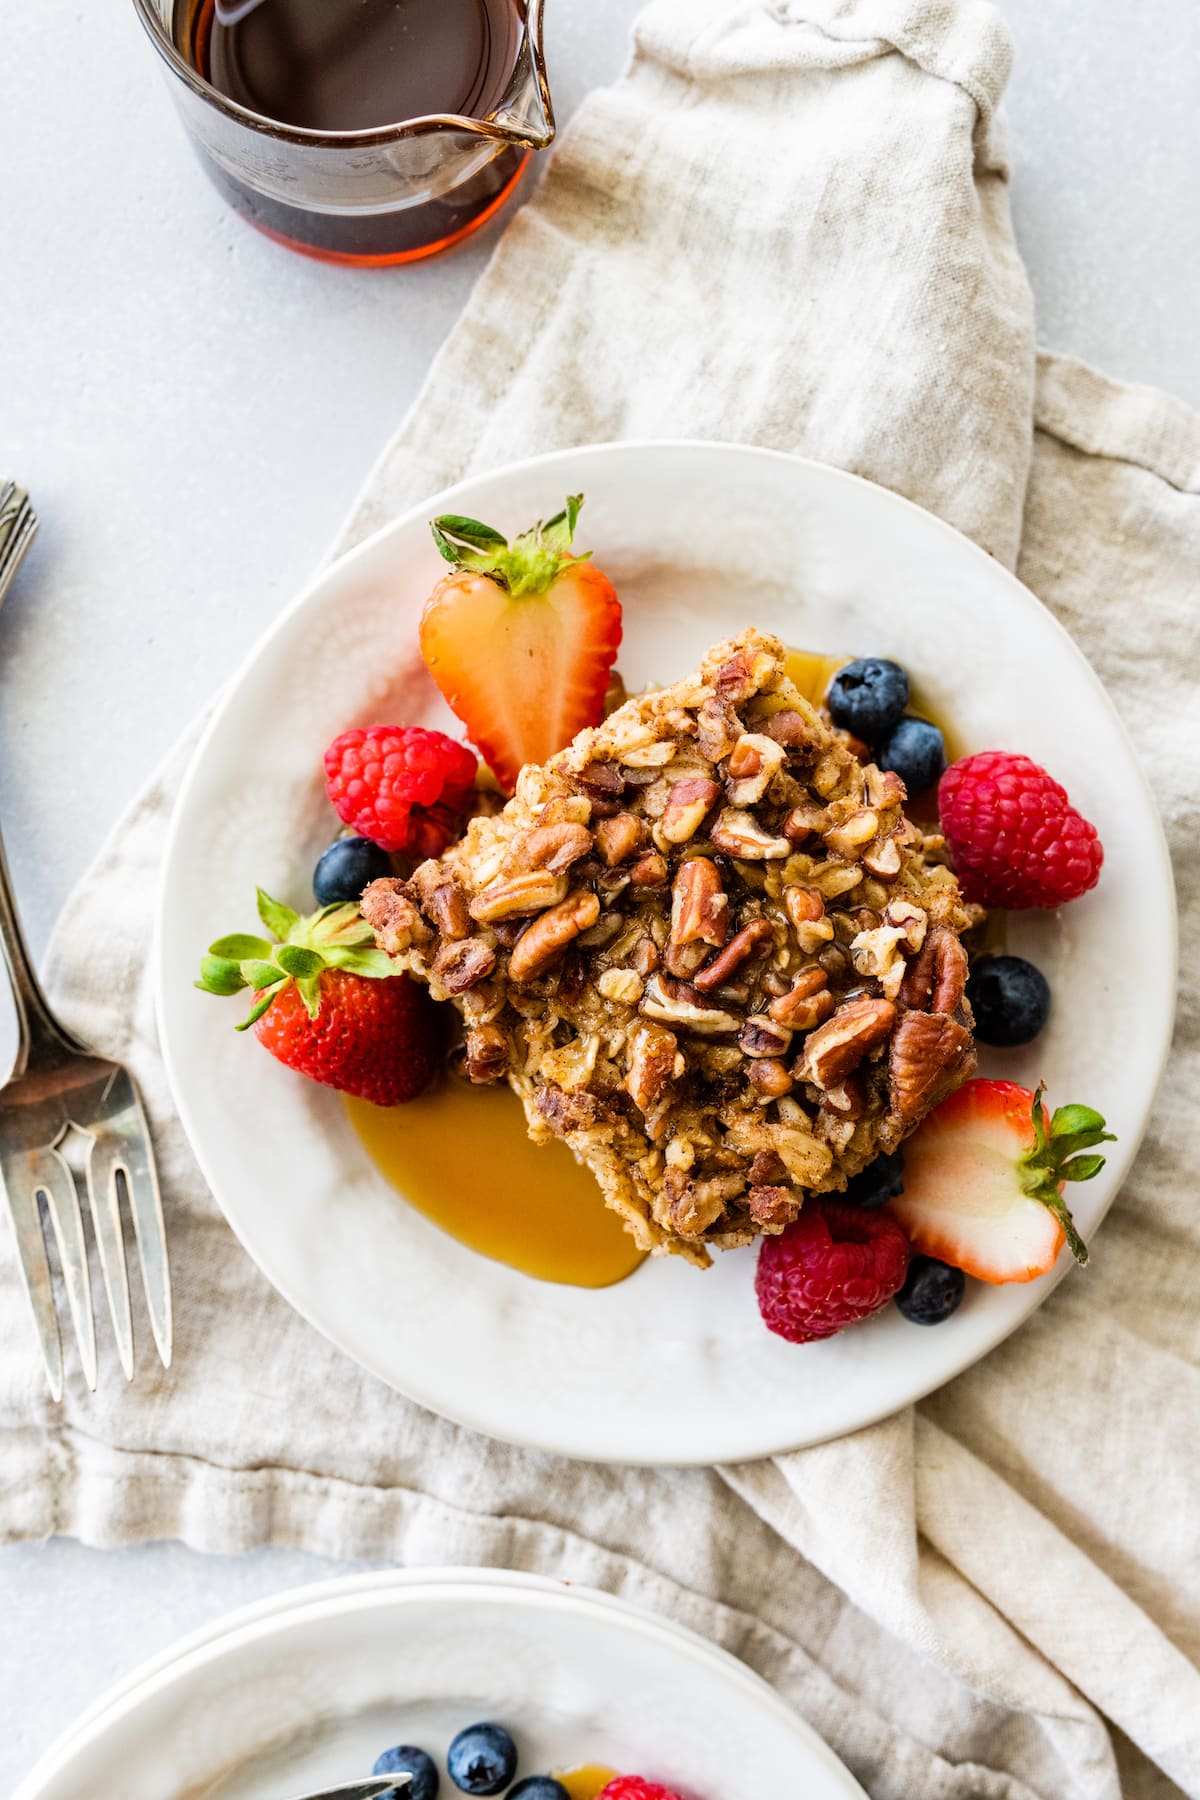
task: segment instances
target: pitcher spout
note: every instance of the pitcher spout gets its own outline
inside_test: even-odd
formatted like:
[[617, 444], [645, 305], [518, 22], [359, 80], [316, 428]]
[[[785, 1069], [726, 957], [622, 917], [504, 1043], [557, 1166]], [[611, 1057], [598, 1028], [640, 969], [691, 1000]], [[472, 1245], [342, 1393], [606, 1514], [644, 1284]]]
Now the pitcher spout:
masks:
[[542, 36], [544, 0], [529, 0], [521, 49], [507, 90], [501, 102], [483, 123], [486, 129], [508, 142], [539, 150], [547, 148], [554, 140], [556, 129], [553, 106], [545, 64]]

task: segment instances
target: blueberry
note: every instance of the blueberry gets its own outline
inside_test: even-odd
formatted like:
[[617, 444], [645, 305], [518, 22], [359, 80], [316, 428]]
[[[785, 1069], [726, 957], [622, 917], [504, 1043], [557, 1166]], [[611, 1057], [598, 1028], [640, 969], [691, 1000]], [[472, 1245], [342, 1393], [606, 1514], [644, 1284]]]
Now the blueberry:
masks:
[[878, 765], [882, 770], [895, 772], [904, 783], [909, 799], [914, 799], [932, 787], [947, 767], [943, 735], [938, 727], [917, 716], [904, 716], [897, 723], [878, 754]]
[[896, 1303], [903, 1315], [914, 1324], [929, 1326], [941, 1323], [956, 1311], [963, 1297], [965, 1286], [964, 1272], [928, 1256], [918, 1255], [911, 1259], [905, 1282], [896, 1297]]
[[517, 1752], [512, 1737], [504, 1728], [493, 1723], [482, 1722], [472, 1725], [459, 1732], [451, 1744], [447, 1758], [447, 1767], [451, 1778], [460, 1790], [471, 1795], [493, 1796], [502, 1792], [513, 1779], [517, 1764]]
[[967, 986], [967, 995], [975, 1015], [975, 1033], [980, 1042], [999, 1047], [1014, 1047], [1029, 1043], [1041, 1032], [1049, 1015], [1051, 1000], [1049, 984], [1037, 967], [1020, 957], [1005, 955], [981, 959], [972, 969]]
[[866, 1208], [877, 1208], [904, 1192], [902, 1154], [896, 1153], [880, 1153], [862, 1172], [850, 1178], [844, 1196], [845, 1203]]
[[388, 1790], [379, 1800], [436, 1800], [439, 1789], [439, 1777], [437, 1769], [430, 1756], [422, 1749], [408, 1745], [398, 1745], [383, 1752], [375, 1762], [372, 1774], [408, 1773], [414, 1778], [406, 1788]]
[[909, 679], [904, 669], [894, 661], [878, 658], [863, 658], [850, 663], [836, 673], [827, 693], [827, 706], [834, 723], [869, 743], [881, 743], [903, 713], [909, 698]]
[[358, 901], [367, 885], [378, 878], [389, 876], [394, 872], [389, 855], [368, 839], [353, 836], [340, 839], [331, 844], [317, 862], [313, 877], [313, 892], [318, 905], [323, 906], [339, 902]]
[[507, 1800], [571, 1800], [568, 1791], [557, 1779], [546, 1776], [531, 1776], [520, 1781], [510, 1790]]

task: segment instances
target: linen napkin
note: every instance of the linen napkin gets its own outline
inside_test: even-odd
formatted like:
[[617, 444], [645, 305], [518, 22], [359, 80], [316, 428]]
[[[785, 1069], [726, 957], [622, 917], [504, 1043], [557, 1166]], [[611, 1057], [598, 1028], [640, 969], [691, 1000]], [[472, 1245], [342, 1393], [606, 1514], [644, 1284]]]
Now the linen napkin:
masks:
[[1117, 385], [1067, 359], [1035, 356], [1030, 300], [1010, 229], [998, 104], [1010, 63], [1004, 24], [984, 0], [653, 0], [639, 21], [627, 76], [584, 103], [531, 203], [513, 219], [412, 413], [370, 477], [345, 544], [457, 477], [524, 454], [592, 440], [666, 435], [733, 438], [807, 452], [874, 478], [939, 512], [1017, 570], [1074, 634], [1110, 688], [1148, 768], [1174, 844], [1184, 906], [1184, 984], [1177, 1042], [1147, 1142], [1083, 1278], [1070, 1277], [1005, 1346], [917, 1408], [829, 1445], [735, 1468], [683, 1471], [584, 1466], [490, 1442], [420, 1410], [351, 1364], [287, 1309], [236, 1244], [200, 1178], [172, 1110], [155, 1044], [152, 991], [142, 955], [168, 815], [195, 728], [127, 814], [65, 912], [50, 956], [51, 993], [75, 1030], [134, 1065], [154, 1122], [173, 1244], [178, 1324], [175, 1368], [87, 1397], [76, 1377], [61, 1410], [45, 1400], [6, 1236], [0, 1242], [0, 1534], [10, 1540], [66, 1532], [98, 1545], [174, 1536], [211, 1551], [285, 1543], [335, 1557], [503, 1565], [586, 1581], [659, 1609], [727, 1646], [776, 1684], [843, 1757], [875, 1800], [1147, 1800], [1200, 1789], [1200, 1605], [1195, 1444], [1200, 1440], [1200, 1229], [1192, 1203], [1200, 1084], [1196, 578], [1200, 562], [1200, 420], [1164, 395]]

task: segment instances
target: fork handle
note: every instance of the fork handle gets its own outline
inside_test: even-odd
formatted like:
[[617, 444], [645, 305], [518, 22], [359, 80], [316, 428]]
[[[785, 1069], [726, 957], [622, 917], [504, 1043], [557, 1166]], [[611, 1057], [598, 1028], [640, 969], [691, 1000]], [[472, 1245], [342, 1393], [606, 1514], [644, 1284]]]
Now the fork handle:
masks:
[[[10, 977], [18, 1015], [19, 1047], [15, 1072], [23, 1072], [33, 1040], [49, 1039], [56, 1048], [68, 1041], [52, 1014], [39, 985], [20, 926], [3, 847], [0, 836], [0, 945]], [[10, 481], [0, 484], [0, 603], [4, 597], [36, 531], [38, 520], [25, 490]]]

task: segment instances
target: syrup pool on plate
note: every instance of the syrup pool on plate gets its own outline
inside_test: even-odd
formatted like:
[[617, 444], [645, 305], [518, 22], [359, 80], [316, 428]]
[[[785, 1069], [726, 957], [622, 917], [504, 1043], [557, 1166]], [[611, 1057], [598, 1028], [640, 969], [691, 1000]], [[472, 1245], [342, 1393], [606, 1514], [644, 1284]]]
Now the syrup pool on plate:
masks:
[[385, 1109], [352, 1097], [344, 1101], [352, 1125], [378, 1170], [409, 1203], [465, 1246], [541, 1280], [589, 1288], [609, 1287], [634, 1272], [644, 1258], [617, 1215], [606, 1207], [595, 1179], [560, 1141], [537, 1146], [528, 1139], [522, 1105], [507, 1086], [473, 1087], [447, 1075], [432, 1090], [407, 1104]]
[[617, 1776], [618, 1770], [593, 1764], [588, 1764], [564, 1770], [555, 1770], [555, 1777], [566, 1790], [571, 1800], [595, 1800], [605, 1786]]

